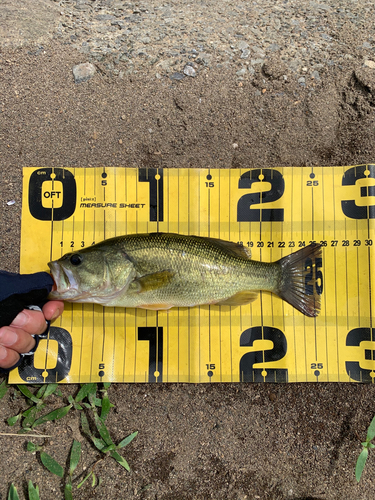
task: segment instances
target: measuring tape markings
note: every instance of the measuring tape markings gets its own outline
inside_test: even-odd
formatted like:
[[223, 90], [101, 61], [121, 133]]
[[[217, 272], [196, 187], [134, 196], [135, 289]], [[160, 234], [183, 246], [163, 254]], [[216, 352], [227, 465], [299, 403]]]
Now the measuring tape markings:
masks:
[[[269, 172], [266, 172], [266, 179], [270, 179], [271, 183], [271, 186], [273, 187], [275, 183], [274, 178]], [[267, 194], [261, 196], [259, 193], [256, 193], [259, 197], [261, 204], [263, 200], [265, 198], [267, 198]], [[368, 239], [368, 246], [370, 247], [371, 246], [369, 242], [370, 242], [370, 234], [368, 229], [368, 235], [367, 233]], [[370, 264], [370, 255], [371, 257], [370, 249], [369, 247], [368, 249], [368, 254], [369, 266]], [[260, 252], [264, 247], [264, 243], [262, 239], [258, 240], [258, 241], [263, 243], [263, 246], [260, 246]], [[370, 275], [367, 286], [370, 287], [371, 287], [371, 275]], [[228, 217], [228, 227], [229, 231], [231, 230], [229, 222], [230, 219]], [[362, 245], [362, 241], [357, 238], [356, 237], [357, 243], [360, 241], [360, 245]], [[357, 224], [356, 231], [356, 236], [358, 236], [358, 224]], [[336, 240], [336, 244], [334, 245], [338, 246], [338, 239], [337, 241], [336, 238], [336, 234], [334, 240], [334, 241]], [[305, 352], [307, 352], [307, 344], [305, 341]], [[198, 216], [198, 228], [200, 225], [200, 219]], [[304, 217], [302, 217], [301, 224], [301, 228], [302, 230], [302, 226]], [[369, 186], [366, 192], [367, 194], [370, 190], [369, 188], [373, 186]], [[336, 300], [336, 312], [338, 308], [338, 303]], [[363, 191], [363, 189], [361, 189], [361, 196], [364, 196]], [[94, 224], [95, 222], [95, 210], [92, 212], [94, 212], [93, 217], [94, 215]], [[232, 172], [237, 174], [237, 180], [238, 178], [238, 173], [231, 171], [231, 173], [233, 176]], [[275, 318], [271, 318], [272, 324], [275, 320]], [[271, 304], [272, 306], [271, 310], [273, 315], [273, 304]], [[347, 234], [345, 234], [345, 240], [348, 240], [347, 239]], [[360, 265], [360, 264], [357, 258], [358, 265], [358, 269]], [[232, 344], [231, 342], [230, 347], [232, 350], [233, 343]], [[301, 175], [301, 183], [303, 183], [303, 179]], [[347, 312], [347, 320], [349, 320], [349, 316]], [[74, 218], [73, 221], [73, 228], [72, 228], [74, 231]], [[346, 241], [345, 242], [345, 247], [346, 247], [350, 246], [346, 244]], [[307, 367], [306, 365], [305, 372], [306, 374], [307, 372]], [[334, 225], [336, 221], [336, 220], [335, 216], [334, 219]], [[283, 175], [282, 174], [285, 172], [280, 173], [279, 171], [278, 174]], [[190, 189], [188, 189], [189, 195], [190, 197]], [[272, 247], [270, 247], [270, 252], [272, 252]], [[135, 349], [137, 345], [137, 342], [135, 342]], [[264, 172], [265, 170], [269, 170], [270, 169], [266, 169], [261, 171]], [[357, 248], [357, 253], [359, 252], [359, 248]], [[179, 223], [180, 216], [178, 219], [178, 225]], [[232, 328], [230, 328], [231, 333], [232, 335]], [[232, 361], [233, 356], [230, 356], [230, 357]], [[362, 169], [362, 173], [366, 170]], [[221, 171], [219, 171], [219, 175], [221, 175]], [[367, 321], [368, 321], [367, 315], [364, 319], [366, 319], [367, 317]], [[339, 357], [339, 349], [338, 351], [338, 359]], [[190, 213], [188, 209], [189, 216], [190, 218]], [[272, 243], [275, 244], [275, 243], [272, 239]], [[303, 240], [300, 240], [302, 245]], [[314, 225], [316, 222], [314, 218], [314, 220]], [[261, 318], [263, 318], [263, 314], [262, 313]], [[327, 341], [327, 336], [325, 336], [326, 338], [326, 343]], [[338, 370], [338, 375], [340, 372], [338, 368]], [[337, 332], [338, 335], [338, 330], [336, 326]], [[355, 171], [354, 174], [355, 175], [357, 175]], [[168, 178], [168, 184], [169, 182], [169, 176]], [[150, 190], [151, 188], [151, 182], [150, 184]], [[268, 194], [270, 190], [268, 191], [266, 191], [266, 193], [268, 192]], [[292, 242], [293, 240], [294, 239], [289, 240]], [[317, 347], [316, 345], [316, 341], [315, 343], [315, 347]], [[136, 182], [136, 187], [138, 187], [137, 184]], [[200, 188], [198, 191], [199, 194], [200, 190]], [[222, 196], [219, 196], [219, 200], [221, 197]], [[359, 279], [357, 282], [360, 283]], [[181, 197], [178, 197], [178, 201], [179, 199]], [[211, 203], [211, 199], [210, 200], [210, 205]], [[348, 283], [348, 280], [345, 282]], [[180, 324], [180, 321], [177, 323]], [[190, 173], [189, 171], [189, 175], [190, 177]], [[333, 171], [333, 175], [334, 177], [334, 173]], [[211, 181], [209, 182], [213, 182], [215, 181]], [[127, 214], [126, 212], [126, 216], [127, 218]], [[169, 222], [168, 220], [168, 224], [169, 226]], [[323, 227], [325, 227], [324, 225], [323, 223]], [[293, 234], [291, 231], [291, 235]], [[343, 243], [344, 245], [344, 241], [343, 239]], [[357, 244], [355, 243], [353, 242], [353, 244]], [[336, 292], [336, 296], [337, 298], [337, 294]], [[250, 308], [253, 306], [249, 306]], [[293, 175], [292, 174], [292, 179], [293, 177]], [[231, 175], [230, 180], [232, 177]], [[347, 247], [346, 250], [344, 251], [347, 251]], [[242, 326], [241, 324], [240, 329]], [[293, 174], [294, 174], [294, 173], [292, 170]], [[177, 183], [180, 184], [180, 183], [181, 182]], [[220, 185], [224, 183], [219, 184]], [[353, 208], [353, 207], [354, 206], [350, 207]], [[135, 225], [138, 226], [138, 224]], [[305, 245], [307, 243], [306, 241]], [[371, 293], [371, 292], [372, 291], [368, 292]], [[294, 361], [297, 362], [297, 360]], [[233, 371], [230, 372], [233, 373]], [[242, 173], [241, 176], [242, 178]], [[352, 175], [353, 177], [353, 174], [351, 174]], [[94, 185], [95, 187], [95, 182]], [[271, 190], [272, 193], [272, 188]], [[302, 198], [302, 193], [301, 196]], [[65, 200], [65, 195], [64, 198]], [[84, 213], [86, 212], [85, 210]], [[259, 214], [261, 213], [260, 211]], [[292, 221], [294, 220], [293, 218]], [[327, 244], [328, 246], [328, 241]], [[335, 267], [336, 269], [336, 264]], [[371, 301], [371, 296], [370, 299]], [[327, 331], [327, 326], [326, 329]], [[210, 187], [209, 189], [211, 189]], [[333, 191], [335, 191], [334, 189]], [[210, 196], [211, 197], [211, 193]], [[278, 197], [277, 199], [279, 199]], [[261, 208], [260, 210], [262, 210]], [[263, 210], [265, 210], [264, 208]], [[269, 208], [268, 210], [270, 210]], [[260, 222], [262, 222], [261, 220]], [[325, 222], [324, 220], [323, 222]], [[74, 234], [73, 232], [72, 234]], [[74, 241], [73, 239], [72, 241]], [[281, 248], [283, 248], [282, 246]], [[275, 302], [277, 302], [276, 300]], [[265, 352], [264, 350], [263, 352]], [[127, 172], [126, 173], [127, 175]], [[86, 173], [85, 174], [86, 176]], [[64, 177], [64, 174], [63, 175]], [[277, 178], [277, 175], [276, 176]], [[346, 205], [347, 207], [347, 204]], [[211, 210], [211, 207], [210, 208]], [[357, 223], [357, 220], [356, 222]], [[346, 223], [345, 224], [346, 226]], [[189, 225], [188, 226], [189, 228]], [[331, 243], [332, 245], [332, 242]], [[358, 244], [357, 245], [358, 247]], [[275, 246], [274, 247], [275, 249]], [[272, 303], [272, 300], [271, 301]], [[337, 315], [337, 312], [336, 313]], [[361, 322], [361, 319], [360, 320]], [[190, 329], [189, 330], [190, 332]], [[178, 336], [179, 338], [179, 335]]]

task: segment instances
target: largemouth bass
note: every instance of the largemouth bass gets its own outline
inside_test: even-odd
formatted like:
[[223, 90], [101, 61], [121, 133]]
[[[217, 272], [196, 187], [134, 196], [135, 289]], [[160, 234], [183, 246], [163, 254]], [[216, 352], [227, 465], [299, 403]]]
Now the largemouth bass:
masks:
[[320, 297], [316, 291], [317, 286], [309, 284], [314, 266], [319, 258], [321, 266], [321, 245], [310, 245], [275, 262], [268, 263], [251, 260], [249, 249], [235, 243], [212, 238], [168, 233], [150, 233], [129, 235], [112, 238], [87, 248], [64, 255], [61, 259], [48, 263], [57, 288], [48, 298], [77, 302], [100, 304], [104, 306], [131, 307], [160, 310], [176, 307], [190, 307], [207, 304], [238, 306], [255, 300], [259, 290], [275, 293], [308, 317], [318, 316], [320, 308]]

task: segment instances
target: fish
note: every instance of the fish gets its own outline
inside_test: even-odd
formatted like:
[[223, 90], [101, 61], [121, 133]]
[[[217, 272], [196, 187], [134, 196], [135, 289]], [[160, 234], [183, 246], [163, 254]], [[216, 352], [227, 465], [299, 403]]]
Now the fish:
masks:
[[309, 317], [318, 316], [320, 309], [320, 296], [317, 283], [312, 282], [313, 271], [321, 267], [322, 251], [320, 244], [311, 244], [274, 262], [263, 262], [252, 260], [249, 248], [234, 242], [202, 236], [158, 232], [143, 234], [131, 234], [108, 239], [89, 247], [66, 254], [57, 260], [47, 263], [57, 288], [49, 294], [49, 299], [81, 303], [93, 303], [112, 307], [139, 308], [155, 310], [165, 310], [175, 307], [192, 307], [201, 305], [240, 306], [255, 301], [260, 291], [271, 292], [290, 304], [300, 312]]

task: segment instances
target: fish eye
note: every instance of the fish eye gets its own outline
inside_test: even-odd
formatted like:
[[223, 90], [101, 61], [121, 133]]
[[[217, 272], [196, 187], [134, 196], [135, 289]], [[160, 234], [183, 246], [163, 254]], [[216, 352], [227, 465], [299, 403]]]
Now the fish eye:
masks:
[[82, 256], [78, 254], [74, 254], [70, 257], [70, 261], [72, 265], [77, 266], [82, 262]]

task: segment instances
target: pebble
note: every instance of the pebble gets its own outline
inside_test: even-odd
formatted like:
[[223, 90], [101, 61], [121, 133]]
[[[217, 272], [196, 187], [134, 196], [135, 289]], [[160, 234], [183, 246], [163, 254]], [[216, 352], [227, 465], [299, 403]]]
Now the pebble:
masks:
[[375, 69], [375, 61], [369, 60], [365, 60], [364, 62], [364, 66], [369, 67], [367, 68]]
[[298, 83], [303, 86], [304, 84], [305, 86], [306, 79], [303, 75], [302, 77], [298, 78]]
[[240, 55], [241, 59], [246, 59], [248, 58], [250, 54], [250, 50], [248, 49], [243, 49], [242, 52], [241, 57]]
[[195, 77], [196, 77], [196, 73], [195, 69], [191, 66], [190, 65], [186, 65], [184, 68], [183, 72], [186, 76]]
[[237, 76], [243, 76], [245, 75], [247, 70], [245, 69], [247, 68], [243, 68], [239, 70], [236, 73]]
[[170, 77], [173, 81], [174, 80], [180, 81], [183, 80], [185, 76], [183, 76], [185, 75], [179, 72], [177, 72], [173, 73]]
[[248, 43], [244, 41], [240, 41], [238, 45], [238, 48], [243, 51], [244, 50], [248, 49], [249, 45]]
[[94, 65], [88, 62], [77, 65], [72, 68], [73, 73], [75, 82], [76, 83], [80, 83], [86, 81], [90, 79], [94, 76], [96, 70]]

